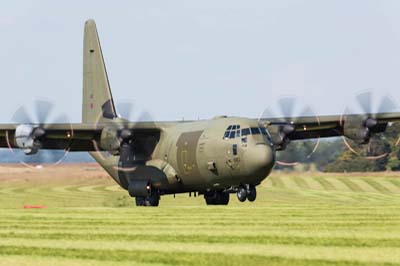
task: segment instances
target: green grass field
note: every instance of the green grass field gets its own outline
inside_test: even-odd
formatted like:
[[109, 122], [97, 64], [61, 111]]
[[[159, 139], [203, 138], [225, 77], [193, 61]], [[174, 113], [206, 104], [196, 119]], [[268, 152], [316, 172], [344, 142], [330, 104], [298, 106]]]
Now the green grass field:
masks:
[[[380, 174], [368, 175], [274, 174], [258, 188], [258, 200], [254, 203], [241, 203], [231, 194], [231, 205], [224, 207], [206, 207], [202, 197], [191, 198], [187, 195], [163, 196], [159, 208], [135, 208], [131, 199], [97, 168], [93, 166], [80, 166], [81, 170], [77, 176], [74, 169], [63, 168], [64, 173], [61, 178], [57, 177], [58, 170], [43, 170], [48, 177], [42, 178], [43, 172], [25, 171], [3, 172], [0, 177], [0, 265], [200, 265], [400, 265], [400, 175]], [[23, 209], [24, 204], [46, 204], [46, 209]]]

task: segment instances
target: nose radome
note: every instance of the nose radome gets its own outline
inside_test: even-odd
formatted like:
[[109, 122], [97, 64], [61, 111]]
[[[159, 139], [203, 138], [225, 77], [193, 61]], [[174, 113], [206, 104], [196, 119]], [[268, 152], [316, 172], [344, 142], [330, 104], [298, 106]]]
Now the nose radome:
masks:
[[272, 148], [268, 145], [263, 144], [259, 144], [251, 148], [251, 150], [248, 154], [247, 163], [247, 169], [253, 171], [257, 171], [263, 169], [270, 168], [273, 166], [274, 162], [274, 154]]

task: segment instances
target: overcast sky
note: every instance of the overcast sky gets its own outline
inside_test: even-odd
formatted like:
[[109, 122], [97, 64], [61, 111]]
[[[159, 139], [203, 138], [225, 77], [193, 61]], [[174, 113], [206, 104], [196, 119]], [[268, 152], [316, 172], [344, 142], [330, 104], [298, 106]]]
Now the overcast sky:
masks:
[[273, 106], [281, 96], [298, 95], [301, 106], [310, 105], [320, 114], [340, 114], [344, 107], [355, 104], [355, 95], [370, 88], [374, 89], [377, 103], [383, 95], [388, 94], [400, 102], [400, 1], [319, 1], [264, 1], [206, 1], [43, 1], [2, 1], [0, 5], [0, 56], [1, 90], [0, 121], [7, 122], [20, 104], [29, 105], [35, 99], [49, 99], [57, 105], [56, 113], [67, 112], [73, 121], [79, 122], [81, 117], [82, 58], [83, 30], [84, 21], [90, 17], [96, 20], [115, 102], [126, 99], [134, 101], [137, 106], [137, 116], [143, 110], [149, 111], [155, 120], [171, 120], [209, 118], [219, 114], [256, 117], [268, 106]]

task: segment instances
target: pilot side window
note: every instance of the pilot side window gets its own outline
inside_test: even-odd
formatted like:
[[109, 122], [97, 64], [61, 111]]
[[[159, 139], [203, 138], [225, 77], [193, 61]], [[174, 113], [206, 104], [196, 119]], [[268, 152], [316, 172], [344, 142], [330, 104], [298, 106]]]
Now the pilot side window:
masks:
[[250, 135], [250, 129], [248, 128], [244, 128], [244, 130], [243, 128], [241, 132], [242, 136], [244, 136]]
[[271, 137], [271, 136], [268, 131], [265, 127], [260, 127], [261, 132], [270, 142], [272, 138]]

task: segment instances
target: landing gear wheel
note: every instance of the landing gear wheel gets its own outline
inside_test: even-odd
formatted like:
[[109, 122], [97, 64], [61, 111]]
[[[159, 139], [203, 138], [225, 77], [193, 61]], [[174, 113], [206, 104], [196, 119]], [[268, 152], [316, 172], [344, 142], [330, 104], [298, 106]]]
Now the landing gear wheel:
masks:
[[247, 196], [247, 190], [243, 187], [239, 187], [238, 191], [237, 192], [237, 197], [240, 202], [244, 202], [246, 200]]
[[145, 206], [145, 198], [147, 197], [135, 197], [136, 206]]
[[247, 196], [247, 199], [251, 202], [255, 201], [257, 195], [256, 188], [255, 186], [250, 186], [249, 188], [249, 192]]
[[221, 191], [209, 191], [211, 192], [206, 192], [204, 195], [205, 200], [207, 205], [228, 205], [230, 196], [229, 193]]
[[151, 195], [144, 197], [135, 197], [136, 205], [137, 206], [153, 206], [155, 207], [159, 205], [159, 203], [160, 197], [158, 193], [152, 193]]
[[158, 206], [159, 204], [160, 197], [158, 193], [152, 193], [151, 195], [147, 196], [145, 202], [146, 202], [146, 206]]

